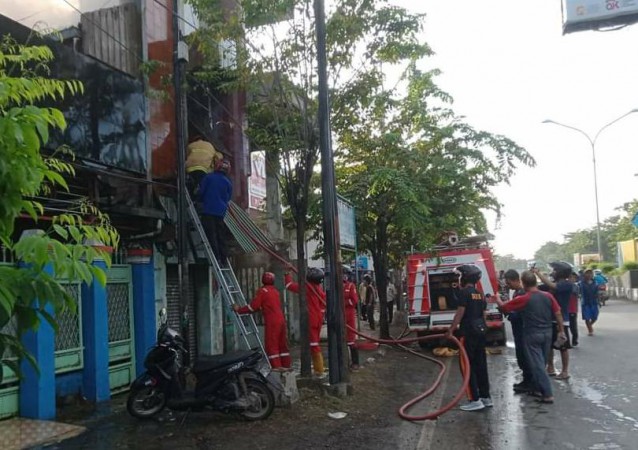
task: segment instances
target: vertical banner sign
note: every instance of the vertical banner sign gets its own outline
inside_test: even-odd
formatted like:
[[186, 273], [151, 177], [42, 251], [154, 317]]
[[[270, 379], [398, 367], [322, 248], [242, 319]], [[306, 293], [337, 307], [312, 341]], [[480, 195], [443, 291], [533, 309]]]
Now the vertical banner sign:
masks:
[[256, 210], [265, 211], [266, 187], [266, 166], [265, 153], [262, 151], [251, 153], [251, 174], [249, 178], [249, 207]]
[[339, 196], [337, 198], [337, 205], [339, 222], [340, 240], [341, 247], [345, 247], [354, 249], [356, 244], [355, 227], [355, 212], [354, 207]]

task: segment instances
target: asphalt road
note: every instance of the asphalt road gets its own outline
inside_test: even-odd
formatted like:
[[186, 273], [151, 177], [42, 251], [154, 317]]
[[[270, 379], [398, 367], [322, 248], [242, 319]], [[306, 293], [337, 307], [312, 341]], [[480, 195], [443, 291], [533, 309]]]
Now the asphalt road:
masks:
[[[401, 420], [396, 412], [400, 405], [427, 387], [435, 379], [436, 367], [397, 349], [386, 349], [385, 356], [379, 357], [375, 351], [361, 352], [366, 367], [352, 376], [356, 394], [340, 400], [305, 389], [301, 401], [290, 408], [278, 408], [270, 419], [262, 422], [246, 423], [234, 417], [208, 413], [192, 414], [184, 426], [180, 425], [182, 414], [165, 412], [158, 420], [143, 422], [130, 418], [124, 410], [122, 397], [90, 413], [75, 411], [76, 420], [61, 418], [87, 427], [85, 434], [45, 448], [60, 450], [91, 449], [152, 449], [208, 450], [232, 448], [304, 450], [321, 449], [373, 450], [395, 448], [403, 450], [493, 449], [498, 450], [523, 449], [638, 449], [638, 360], [636, 354], [638, 335], [638, 304], [613, 299], [602, 310], [595, 336], [588, 337], [583, 323], [579, 347], [571, 351], [571, 379], [567, 382], [553, 381], [556, 400], [555, 405], [540, 405], [530, 396], [513, 394], [512, 385], [519, 378], [513, 347], [509, 346], [502, 353], [488, 356], [494, 409], [466, 413], [456, 408], [435, 421], [412, 423]], [[411, 413], [431, 411], [448, 402], [456, 393], [460, 384], [458, 358], [445, 358], [448, 370], [441, 387], [432, 397], [416, 407]], [[343, 420], [333, 420], [326, 415], [332, 410], [349, 413]], [[555, 365], [560, 368], [559, 355]]]
[[[519, 378], [513, 348], [508, 346], [503, 355], [489, 357], [492, 396], [495, 404], [493, 409], [476, 412], [451, 411], [436, 422], [423, 423], [417, 431], [412, 423], [403, 425], [405, 435], [413, 435], [420, 430], [418, 443], [406, 442], [400, 448], [411, 449], [538, 449], [638, 449], [638, 359], [636, 355], [638, 336], [638, 303], [612, 300], [602, 309], [593, 337], [588, 337], [583, 322], [580, 328], [580, 345], [571, 351], [571, 380], [553, 382], [556, 399], [555, 405], [540, 405], [530, 396], [513, 394], [511, 386]], [[452, 396], [459, 382], [457, 371], [452, 368], [447, 384], [445, 398]], [[556, 354], [556, 367], [560, 369], [560, 357]]]

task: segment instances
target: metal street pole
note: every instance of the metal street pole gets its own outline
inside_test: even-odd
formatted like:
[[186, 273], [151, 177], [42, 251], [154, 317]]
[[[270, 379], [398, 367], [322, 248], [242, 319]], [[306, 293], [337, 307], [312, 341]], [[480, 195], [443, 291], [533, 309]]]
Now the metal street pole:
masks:
[[597, 252], [600, 262], [603, 258], [602, 251], [601, 228], [600, 224], [599, 203], [597, 173], [596, 153], [595, 149], [598, 138], [603, 131], [620, 120], [634, 113], [638, 112], [638, 108], [635, 108], [630, 111], [608, 123], [599, 129], [593, 139], [585, 132], [578, 128], [548, 119], [543, 121], [542, 123], [552, 124], [573, 130], [583, 135], [587, 139], [590, 144], [592, 152], [592, 156], [594, 179], [595, 201], [596, 215]]
[[327, 73], [326, 34], [325, 6], [323, 0], [315, 0], [315, 24], [317, 44], [318, 79], [318, 91], [319, 109], [318, 114], [320, 141], [322, 176], [323, 212], [323, 228], [326, 259], [329, 270], [328, 278], [327, 305], [329, 379], [331, 385], [335, 386], [339, 394], [345, 395], [346, 385], [349, 381], [349, 373], [347, 365], [347, 354], [344, 327], [344, 307], [342, 277], [342, 268], [340, 258], [340, 244], [333, 154], [331, 139], [330, 114]]

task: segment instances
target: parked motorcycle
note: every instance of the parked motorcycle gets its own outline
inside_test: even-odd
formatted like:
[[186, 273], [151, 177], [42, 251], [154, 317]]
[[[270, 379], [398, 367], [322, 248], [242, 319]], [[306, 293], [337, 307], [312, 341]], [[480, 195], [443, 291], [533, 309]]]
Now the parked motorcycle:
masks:
[[239, 351], [217, 356], [207, 357], [197, 360], [191, 369], [183, 366], [183, 358], [186, 353], [185, 342], [178, 332], [168, 327], [165, 308], [160, 312], [161, 322], [157, 337], [157, 344], [147, 353], [144, 364], [146, 371], [132, 383], [127, 402], [127, 410], [133, 416], [140, 419], [147, 419], [157, 415], [166, 407], [178, 411], [193, 411], [212, 410], [227, 413], [235, 413], [250, 421], [267, 419], [271, 414], [275, 404], [274, 396], [264, 377], [259, 371], [262, 354], [257, 351]]

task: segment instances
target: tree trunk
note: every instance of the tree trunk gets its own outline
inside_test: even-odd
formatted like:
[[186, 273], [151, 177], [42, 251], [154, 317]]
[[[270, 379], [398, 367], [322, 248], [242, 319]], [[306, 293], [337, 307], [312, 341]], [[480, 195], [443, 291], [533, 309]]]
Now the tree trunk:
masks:
[[389, 261], [388, 260], [388, 244], [387, 229], [388, 225], [385, 220], [378, 219], [376, 225], [376, 232], [375, 247], [373, 251], [375, 271], [375, 276], [379, 297], [380, 322], [379, 323], [380, 334], [379, 335], [381, 339], [390, 339], [388, 318], [387, 301], [387, 277]]
[[311, 374], [310, 336], [309, 335], [309, 318], [306, 295], [306, 278], [307, 264], [305, 250], [305, 244], [306, 222], [302, 218], [298, 218], [296, 225], [297, 268], [298, 270], [299, 296], [299, 303], [300, 307], [299, 312], [300, 340], [301, 372], [301, 376], [310, 378]]

